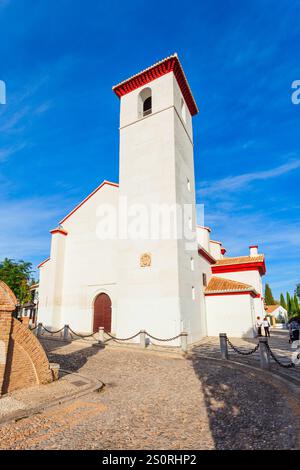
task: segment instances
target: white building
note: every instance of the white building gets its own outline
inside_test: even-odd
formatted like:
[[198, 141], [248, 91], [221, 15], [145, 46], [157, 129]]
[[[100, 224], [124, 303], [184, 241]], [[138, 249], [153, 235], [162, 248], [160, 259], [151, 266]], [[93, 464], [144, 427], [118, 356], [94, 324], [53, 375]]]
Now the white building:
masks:
[[[234, 258], [224, 258], [225, 250], [221, 243], [210, 240], [210, 228], [196, 226], [196, 214], [192, 118], [198, 110], [177, 55], [175, 54], [112, 88], [120, 100], [120, 184], [105, 181], [62, 220], [52, 234], [50, 257], [40, 265], [39, 310], [39, 321], [49, 328], [57, 329], [67, 323], [78, 332], [97, 331], [100, 326], [120, 337], [128, 337], [142, 329], [159, 338], [172, 337], [183, 331], [188, 331], [190, 344], [205, 336], [226, 332], [232, 336], [252, 336], [255, 317], [263, 315], [262, 287], [261, 277], [265, 272], [264, 256], [258, 254], [257, 247], [251, 247], [249, 256]], [[165, 209], [169, 210], [167, 217], [163, 217]], [[179, 236], [180, 230], [184, 230], [184, 236]], [[102, 236], [105, 225], [106, 237]], [[153, 219], [154, 211], [158, 218]]]

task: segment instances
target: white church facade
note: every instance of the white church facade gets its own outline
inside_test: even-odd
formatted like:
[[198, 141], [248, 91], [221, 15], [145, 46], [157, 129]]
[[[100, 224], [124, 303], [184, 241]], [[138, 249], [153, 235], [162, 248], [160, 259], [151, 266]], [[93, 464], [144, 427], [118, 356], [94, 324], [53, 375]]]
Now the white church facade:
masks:
[[[50, 257], [39, 265], [40, 272], [38, 321], [55, 330], [67, 324], [75, 331], [85, 333], [98, 331], [100, 326], [119, 337], [128, 337], [142, 329], [159, 338], [173, 337], [184, 331], [188, 332], [188, 343], [194, 343], [206, 335], [213, 336], [225, 332], [232, 336], [253, 336], [256, 316], [264, 316], [262, 277], [266, 272], [264, 256], [258, 253], [258, 246], [251, 246], [248, 256], [228, 257], [221, 243], [211, 239], [211, 229], [197, 225], [194, 168], [192, 117], [199, 112], [176, 53], [112, 88], [120, 100], [120, 140], [119, 183], [105, 181], [91, 194], [68, 214], [52, 232]], [[161, 209], [172, 208], [173, 229], [167, 233], [161, 226], [161, 218], [155, 220], [159, 230], [155, 235], [146, 220], [147, 214], [153, 214], [153, 207]], [[137, 213], [139, 214], [139, 224], [135, 222]], [[105, 224], [107, 236], [102, 236]], [[113, 215], [117, 215], [117, 224], [113, 220]]]

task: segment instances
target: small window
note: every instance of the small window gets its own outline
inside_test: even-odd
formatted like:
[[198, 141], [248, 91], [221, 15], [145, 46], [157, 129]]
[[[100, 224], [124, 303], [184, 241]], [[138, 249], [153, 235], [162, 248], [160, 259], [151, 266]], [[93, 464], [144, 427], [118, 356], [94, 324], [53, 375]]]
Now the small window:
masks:
[[152, 92], [151, 88], [148, 87], [143, 89], [140, 93], [138, 97], [138, 118], [142, 118], [152, 113]]
[[195, 300], [196, 296], [195, 292], [195, 288], [193, 285], [192, 290], [192, 299]]
[[147, 116], [147, 115], [151, 114], [152, 110], [152, 97], [150, 96], [144, 101], [143, 106], [143, 116]]
[[202, 276], [203, 282], [203, 286], [206, 287], [207, 287], [207, 277], [206, 273], [203, 273]]
[[191, 264], [191, 271], [194, 271], [195, 268], [194, 259], [192, 256], [190, 260]]
[[191, 190], [191, 184], [189, 178], [186, 178], [187, 182], [187, 188], [190, 193]]

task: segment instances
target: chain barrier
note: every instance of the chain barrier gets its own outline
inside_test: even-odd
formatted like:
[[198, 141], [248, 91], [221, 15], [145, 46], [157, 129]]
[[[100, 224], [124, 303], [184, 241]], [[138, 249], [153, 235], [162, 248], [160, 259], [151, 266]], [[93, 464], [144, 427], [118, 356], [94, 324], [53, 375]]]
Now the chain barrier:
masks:
[[257, 345], [254, 349], [251, 350], [246, 352], [244, 351], [242, 351], [234, 346], [228, 338], [226, 338], [227, 341], [230, 347], [237, 353], [241, 355], [247, 356], [252, 354], [259, 350], [259, 342]]
[[75, 332], [68, 326], [69, 331], [74, 335], [76, 336], [84, 339], [85, 338], [89, 338], [95, 335], [94, 334], [94, 333], [86, 335], [79, 334]]
[[134, 335], [130, 337], [126, 338], [119, 338], [115, 337], [108, 332], [104, 330], [105, 335], [106, 334], [112, 339], [116, 341], [128, 341], [135, 338], [136, 337], [142, 332], [140, 331]]
[[181, 334], [180, 334], [171, 338], [164, 339], [158, 338], [155, 337], [151, 335], [147, 332], [144, 333], [152, 339], [158, 341], [165, 342], [172, 341], [176, 339], [177, 339], [183, 335]]
[[43, 330], [52, 335], [55, 334], [59, 333], [64, 330], [64, 327], [63, 327], [60, 329], [56, 331], [51, 331], [46, 328], [43, 326], [43, 328], [42, 326]]
[[278, 359], [273, 352], [270, 347], [268, 343], [266, 343], [266, 347], [270, 354], [270, 355], [275, 362], [280, 366], [284, 368], [291, 368], [295, 367], [295, 363], [292, 362], [285, 364]]
[[[141, 334], [139, 333], [143, 333], [150, 338], [156, 341], [167, 342], [175, 340], [183, 336], [182, 333], [179, 334], [173, 337], [165, 339], [159, 338], [156, 337], [152, 335], [145, 331], [140, 331], [133, 335], [129, 337], [125, 338], [119, 338], [114, 336], [110, 333], [104, 330], [104, 333], [110, 338], [107, 340], [103, 342], [105, 342], [109, 341], [111, 339], [115, 341], [129, 341], [135, 338]], [[99, 338], [95, 336], [95, 333], [85, 335], [77, 333], [69, 326], [68, 325], [68, 329], [71, 335], [76, 336], [83, 339], [93, 337], [98, 340]], [[47, 332], [53, 335], [58, 333], [64, 330], [64, 326], [59, 330], [55, 331], [51, 331], [47, 329], [43, 326], [42, 328]], [[34, 327], [37, 328], [39, 327]]]

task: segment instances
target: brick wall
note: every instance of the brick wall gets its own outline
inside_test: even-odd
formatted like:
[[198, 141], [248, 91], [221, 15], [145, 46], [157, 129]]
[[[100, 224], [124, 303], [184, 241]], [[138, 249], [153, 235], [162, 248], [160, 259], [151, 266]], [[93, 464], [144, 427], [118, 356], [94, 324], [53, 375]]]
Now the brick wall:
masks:
[[16, 300], [13, 294], [10, 290], [4, 283], [0, 281], [0, 395], [19, 389], [38, 384], [45, 384], [53, 381], [53, 377], [47, 357], [41, 345], [37, 339], [27, 327], [11, 316], [15, 308]]

